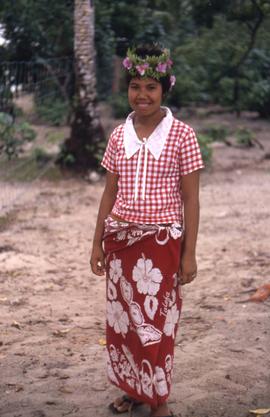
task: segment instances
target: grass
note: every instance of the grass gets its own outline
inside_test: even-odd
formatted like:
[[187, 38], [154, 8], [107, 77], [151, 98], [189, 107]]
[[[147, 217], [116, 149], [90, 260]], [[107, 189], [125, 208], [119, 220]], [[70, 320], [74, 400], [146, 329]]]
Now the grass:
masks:
[[31, 182], [40, 176], [44, 179], [55, 181], [62, 179], [63, 175], [59, 167], [52, 162], [54, 161], [48, 161], [45, 163], [36, 160], [36, 158], [32, 156], [27, 158], [25, 157], [20, 158], [9, 161], [5, 160], [0, 161], [0, 176], [3, 181]]
[[53, 144], [57, 144], [63, 142], [66, 136], [66, 133], [62, 131], [57, 132], [57, 131], [55, 132], [49, 132], [46, 137], [48, 143]]
[[0, 232], [2, 232], [8, 229], [11, 224], [15, 221], [16, 217], [14, 210], [12, 213], [12, 211], [8, 213], [3, 215], [0, 215]]

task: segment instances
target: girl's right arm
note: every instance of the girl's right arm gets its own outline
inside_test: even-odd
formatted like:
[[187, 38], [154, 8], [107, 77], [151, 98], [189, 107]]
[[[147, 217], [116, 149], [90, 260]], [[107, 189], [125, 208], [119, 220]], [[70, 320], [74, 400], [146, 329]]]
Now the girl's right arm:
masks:
[[104, 221], [111, 211], [115, 202], [118, 188], [118, 175], [107, 171], [105, 188], [102, 196], [99, 208], [96, 226], [95, 232], [93, 240], [92, 250], [90, 262], [91, 268], [93, 273], [100, 276], [105, 274], [105, 258], [103, 249], [102, 244], [102, 240], [104, 229]]

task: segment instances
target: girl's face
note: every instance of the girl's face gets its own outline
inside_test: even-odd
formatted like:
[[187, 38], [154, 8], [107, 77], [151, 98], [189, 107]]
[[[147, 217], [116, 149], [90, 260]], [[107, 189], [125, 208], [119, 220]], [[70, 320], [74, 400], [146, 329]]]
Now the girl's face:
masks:
[[128, 98], [130, 106], [135, 111], [137, 115], [142, 116], [150, 116], [155, 114], [160, 111], [161, 102], [163, 93], [161, 84], [157, 81], [151, 78], [134, 78], [129, 82], [128, 93]]

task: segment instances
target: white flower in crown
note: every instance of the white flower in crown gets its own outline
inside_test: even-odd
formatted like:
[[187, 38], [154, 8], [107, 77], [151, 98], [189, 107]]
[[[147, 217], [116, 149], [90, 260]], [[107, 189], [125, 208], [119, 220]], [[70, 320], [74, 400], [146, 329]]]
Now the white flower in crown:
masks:
[[153, 268], [153, 263], [151, 259], [146, 259], [143, 254], [143, 258], [138, 259], [136, 266], [133, 269], [132, 277], [135, 282], [137, 282], [137, 289], [140, 294], [156, 295], [159, 290], [160, 286], [160, 282], [161, 282], [163, 278], [161, 272], [158, 268]]
[[110, 263], [109, 275], [111, 279], [114, 283], [117, 283], [119, 279], [122, 275], [123, 271], [122, 272], [121, 261], [122, 260], [114, 258]]
[[119, 334], [121, 333], [124, 337], [128, 330], [129, 320], [127, 313], [124, 311], [122, 306], [120, 302], [116, 301], [111, 301], [113, 302], [107, 302], [107, 317], [109, 326], [114, 328], [115, 333]]
[[166, 335], [168, 336], [172, 336], [173, 340], [175, 337], [175, 327], [178, 322], [179, 316], [179, 310], [177, 310], [177, 307], [175, 303], [170, 309], [168, 309], [164, 326], [163, 330]]

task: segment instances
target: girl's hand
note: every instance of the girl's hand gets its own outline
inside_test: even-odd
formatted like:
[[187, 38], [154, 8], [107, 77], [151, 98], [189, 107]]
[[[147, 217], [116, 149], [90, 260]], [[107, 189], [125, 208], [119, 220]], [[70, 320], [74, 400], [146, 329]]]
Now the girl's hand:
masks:
[[181, 286], [187, 284], [191, 282], [196, 278], [197, 274], [197, 267], [196, 258], [194, 253], [186, 253], [184, 252], [182, 256], [180, 269], [179, 272]]
[[101, 276], [105, 274], [105, 257], [104, 252], [102, 246], [96, 245], [94, 245], [92, 251], [90, 262], [92, 272], [96, 275]]

